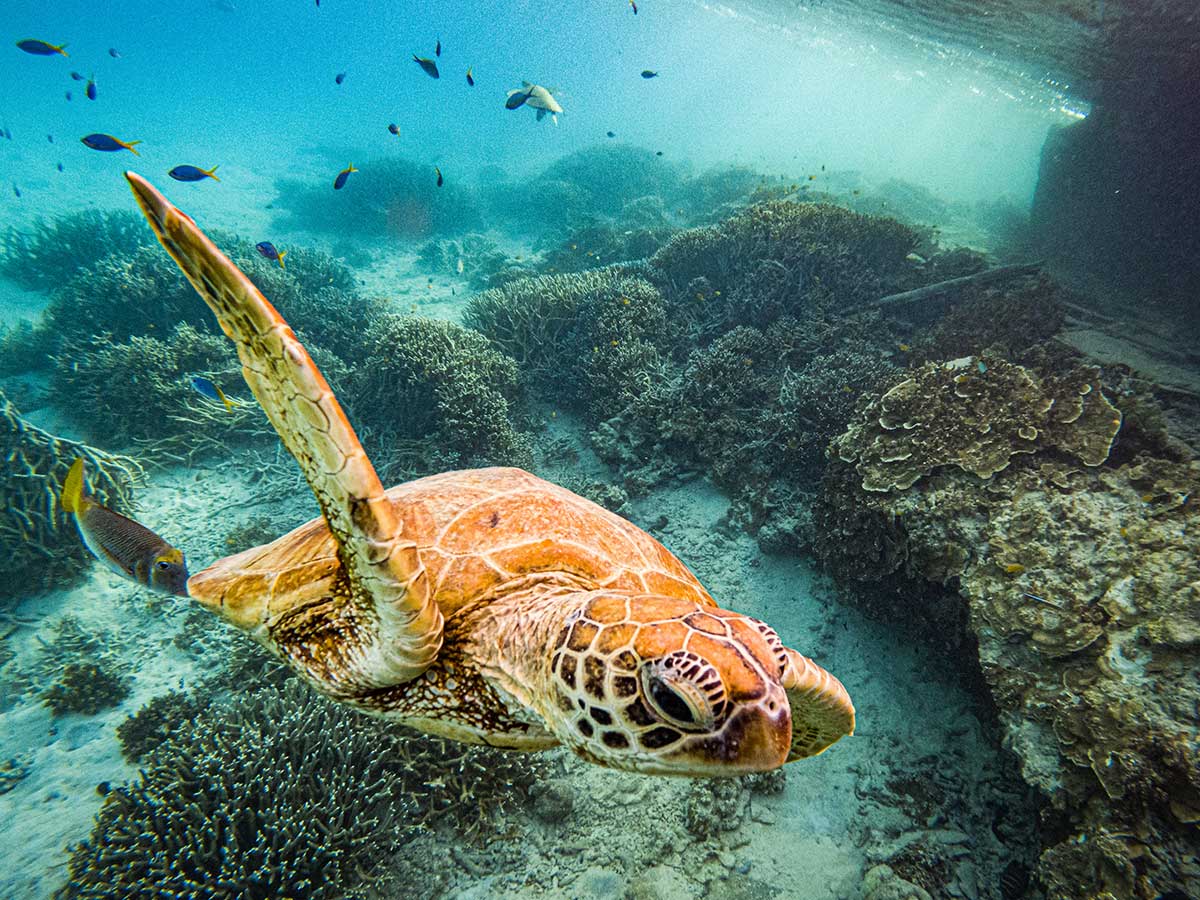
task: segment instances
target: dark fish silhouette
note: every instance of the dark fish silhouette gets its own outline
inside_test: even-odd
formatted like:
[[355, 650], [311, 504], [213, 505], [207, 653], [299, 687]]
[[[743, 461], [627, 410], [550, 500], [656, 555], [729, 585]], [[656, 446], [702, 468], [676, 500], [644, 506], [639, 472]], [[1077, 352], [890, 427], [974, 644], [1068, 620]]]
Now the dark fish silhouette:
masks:
[[340, 86], [344, 81], [346, 77], [346, 72], [339, 72], [335, 77], [335, 83]]
[[435, 61], [428, 58], [419, 57], [413, 54], [413, 59], [422, 69], [429, 76], [436, 79], [441, 78]]
[[394, 135], [399, 136], [400, 132], [400, 128], [396, 123], [392, 123], [388, 125], [388, 131]]
[[466, 74], [466, 81], [469, 86], [475, 86], [475, 82], [473, 76], [471, 67], [469, 67]]
[[90, 100], [95, 100], [97, 97], [97, 89], [94, 80], [89, 79], [85, 91], [86, 96]]
[[651, 79], [659, 76], [657, 71], [651, 70], [643, 70], [640, 74], [643, 79]]
[[437, 177], [436, 182], [438, 188], [442, 187], [444, 183], [443, 175], [439, 167], [435, 167], [435, 172]]
[[441, 49], [440, 37], [436, 40], [435, 51], [435, 56], [440, 58], [441, 53]]
[[109, 48], [108, 53], [112, 58], [117, 59], [121, 59], [121, 54], [114, 48]]

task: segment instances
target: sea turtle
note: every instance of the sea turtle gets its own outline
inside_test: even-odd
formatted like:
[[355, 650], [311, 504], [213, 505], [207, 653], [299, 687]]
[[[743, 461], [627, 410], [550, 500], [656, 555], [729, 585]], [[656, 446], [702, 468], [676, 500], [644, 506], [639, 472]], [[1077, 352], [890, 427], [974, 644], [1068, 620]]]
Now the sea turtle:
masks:
[[854, 729], [854, 708], [840, 681], [781, 641], [762, 621], [719, 608], [694, 575], [654, 538], [610, 511], [518, 468], [491, 468], [446, 472], [385, 490], [329, 386], [287, 323], [251, 282], [187, 217], [137, 174], [125, 173], [139, 204], [160, 240], [236, 344], [246, 381], [301, 468], [324, 515], [267, 545], [221, 560], [187, 580], [187, 594], [282, 659], [307, 682], [331, 698], [432, 734], [521, 751], [564, 745], [596, 764], [645, 773], [712, 776], [762, 771], [820, 752]]

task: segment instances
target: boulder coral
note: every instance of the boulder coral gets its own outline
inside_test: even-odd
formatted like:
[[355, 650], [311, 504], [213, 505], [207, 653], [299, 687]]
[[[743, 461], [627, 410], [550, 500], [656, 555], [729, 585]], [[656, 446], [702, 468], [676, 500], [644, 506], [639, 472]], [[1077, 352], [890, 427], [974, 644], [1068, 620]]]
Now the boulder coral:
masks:
[[[1200, 508], [1200, 463], [1140, 455], [1117, 466], [1105, 461], [1120, 419], [1100, 390], [1094, 371], [1082, 368], [1052, 378], [989, 358], [985, 374], [975, 365], [925, 365], [913, 374], [921, 389], [877, 398], [838, 441], [814, 516], [818, 551], [841, 576], [875, 581], [900, 575], [942, 583], [960, 596], [983, 673], [1025, 777], [1048, 799], [1039, 876], [1049, 895], [1074, 900], [1102, 896], [1131, 900], [1194, 895], [1199, 887], [1200, 735], [1196, 714], [1200, 698]], [[890, 606], [874, 610], [900, 620], [922, 619], [923, 611], [903, 605], [906, 592], [892, 592]], [[996, 376], [990, 388], [979, 379], [964, 392], [954, 378], [967, 372]]]

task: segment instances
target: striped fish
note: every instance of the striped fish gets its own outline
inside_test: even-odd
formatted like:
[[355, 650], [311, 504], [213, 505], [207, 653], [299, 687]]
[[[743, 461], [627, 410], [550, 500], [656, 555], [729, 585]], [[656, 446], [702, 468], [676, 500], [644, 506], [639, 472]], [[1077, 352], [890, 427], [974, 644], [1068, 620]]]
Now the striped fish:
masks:
[[116, 573], [139, 584], [164, 593], [186, 596], [188, 573], [183, 553], [140, 524], [96, 502], [86, 491], [83, 459], [78, 457], [72, 465], [63, 486], [61, 500], [63, 509], [74, 516], [78, 530], [89, 551]]

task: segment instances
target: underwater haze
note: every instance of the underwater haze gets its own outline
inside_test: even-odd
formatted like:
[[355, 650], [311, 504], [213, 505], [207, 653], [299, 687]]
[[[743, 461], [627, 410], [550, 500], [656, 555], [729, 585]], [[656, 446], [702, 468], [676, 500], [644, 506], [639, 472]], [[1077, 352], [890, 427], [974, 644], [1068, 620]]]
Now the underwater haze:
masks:
[[610, 0], [560, 4], [295, 0], [8, 2], [0, 45], [0, 822], [0, 897], [17, 899], [380, 900], [387, 898], [570, 898], [574, 900], [1183, 900], [1200, 896], [1200, 284], [1200, 14], [1187, 2], [894, 0]]

